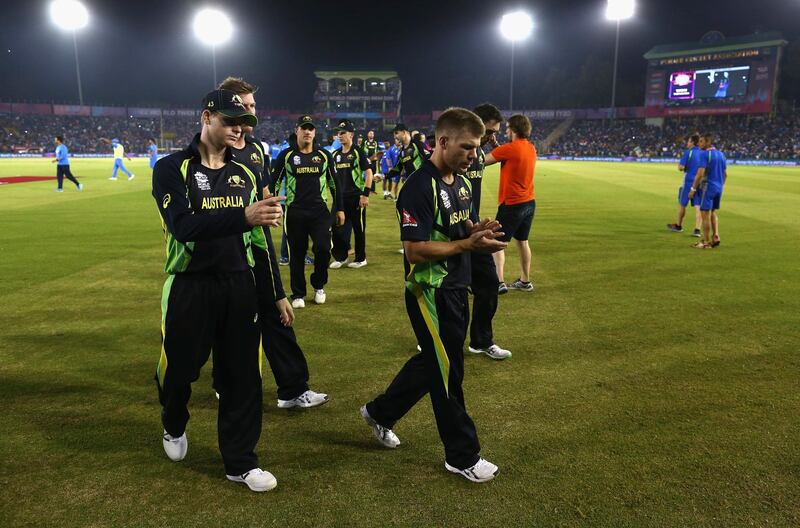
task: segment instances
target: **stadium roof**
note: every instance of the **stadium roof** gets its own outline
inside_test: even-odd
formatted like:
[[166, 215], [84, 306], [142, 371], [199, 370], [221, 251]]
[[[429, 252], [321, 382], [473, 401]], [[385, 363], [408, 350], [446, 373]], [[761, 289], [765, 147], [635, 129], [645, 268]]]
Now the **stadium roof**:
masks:
[[658, 59], [712, 52], [731, 51], [774, 46], [784, 46], [788, 44], [780, 32], [770, 32], [760, 33], [744, 36], [727, 38], [719, 32], [708, 32], [700, 42], [689, 42], [675, 44], [659, 45], [654, 47], [644, 54], [644, 59]]
[[398, 77], [398, 73], [396, 71], [386, 70], [343, 70], [339, 71], [325, 70], [320, 71], [315, 71], [314, 73], [316, 77], [324, 80], [330, 80], [335, 78], [350, 79], [359, 79], [376, 78], [382, 80], [386, 80]]

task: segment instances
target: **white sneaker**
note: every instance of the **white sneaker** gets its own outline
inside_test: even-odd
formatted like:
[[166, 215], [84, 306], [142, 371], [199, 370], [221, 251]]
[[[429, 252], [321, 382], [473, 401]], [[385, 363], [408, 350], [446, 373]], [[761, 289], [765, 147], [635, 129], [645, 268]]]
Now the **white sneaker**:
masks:
[[163, 445], [165, 452], [170, 459], [175, 462], [183, 460], [186, 455], [188, 448], [188, 441], [185, 431], [184, 434], [177, 438], [173, 437], [164, 430], [163, 435]]
[[480, 458], [476, 464], [469, 468], [460, 470], [450, 465], [446, 462], [444, 467], [449, 471], [458, 474], [473, 482], [486, 482], [493, 479], [498, 474], [499, 470], [499, 467], [482, 458]]
[[274, 489], [277, 485], [277, 480], [272, 474], [259, 468], [255, 468], [241, 475], [226, 475], [227, 479], [234, 482], [245, 483], [253, 492], [262, 492]]
[[132, 180], [133, 178], [134, 180], [135, 174], [132, 174], [128, 177], [128, 181]]
[[366, 259], [362, 261], [356, 261], [352, 262], [347, 265], [350, 268], [356, 269], [361, 268], [367, 265], [367, 261]]
[[323, 393], [317, 393], [311, 390], [307, 390], [296, 398], [289, 400], [284, 400], [278, 399], [277, 407], [283, 409], [296, 407], [305, 408], [309, 408], [323, 405], [329, 401], [328, 395]]
[[476, 354], [485, 354], [489, 357], [496, 360], [500, 360], [509, 358], [513, 355], [509, 350], [503, 349], [496, 344], [492, 344], [491, 346], [485, 349], [479, 349], [471, 347], [472, 346], [468, 347], [469, 352]]
[[348, 261], [345, 259], [344, 261], [340, 261], [334, 260], [330, 263], [329, 268], [330, 269], [339, 269], [344, 266], [344, 264]]
[[400, 440], [391, 429], [387, 429], [376, 422], [369, 414], [366, 408], [366, 405], [361, 407], [360, 412], [362, 417], [365, 421], [372, 429], [375, 436], [380, 443], [389, 448], [395, 448], [401, 444]]
[[324, 304], [326, 301], [326, 294], [324, 290], [325, 289], [317, 289], [316, 291], [315, 289], [314, 302], [317, 304]]
[[116, 181], [118, 179], [115, 177], [109, 177], [108, 179], [112, 181]]
[[297, 309], [304, 308], [305, 304], [304, 299], [300, 298], [296, 298], [292, 300], [291, 304], [293, 308]]

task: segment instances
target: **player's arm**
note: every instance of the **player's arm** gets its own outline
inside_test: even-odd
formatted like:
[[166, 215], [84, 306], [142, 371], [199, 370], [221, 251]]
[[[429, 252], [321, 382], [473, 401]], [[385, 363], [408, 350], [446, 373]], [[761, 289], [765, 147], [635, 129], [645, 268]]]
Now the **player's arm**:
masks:
[[495, 148], [488, 154], [486, 154], [484, 161], [484, 165], [486, 166], [505, 161], [509, 159], [511, 155], [511, 149], [513, 148], [510, 143], [503, 145], [501, 145]]
[[470, 237], [464, 239], [446, 242], [436, 241], [416, 241], [404, 240], [403, 243], [405, 256], [409, 263], [413, 264], [444, 259], [468, 251], [489, 254], [505, 249], [508, 244], [496, 239], [504, 234], [499, 231], [501, 225], [495, 220], [491, 220], [487, 218], [476, 225], [468, 219], [467, 224], [471, 231]]
[[357, 155], [359, 158], [359, 163], [361, 167], [367, 167], [364, 171], [364, 181], [365, 185], [363, 193], [359, 200], [359, 206], [363, 208], [368, 206], [370, 193], [373, 179], [373, 174], [368, 161], [365, 151], [362, 149], [357, 149]]
[[[286, 297], [282, 284], [278, 265], [273, 245], [271, 241], [269, 231], [259, 226], [254, 226], [251, 231], [251, 247], [255, 261], [254, 274], [258, 288], [270, 299], [276, 302]], [[264, 189], [256, 177], [256, 196], [262, 196]]]
[[273, 195], [280, 190], [282, 182], [285, 178], [285, 161], [290, 149], [286, 149], [279, 154], [274, 163], [271, 169], [271, 180], [272, 184], [270, 190]]
[[678, 168], [679, 172], [685, 172], [686, 167], [688, 163], [689, 152], [688, 150], [683, 153], [680, 161], [679, 162]]
[[270, 203], [273, 198], [257, 202], [244, 209], [222, 209], [215, 215], [198, 215], [191, 209], [186, 190], [179, 168], [173, 163], [163, 163], [162, 159], [154, 168], [152, 193], [168, 231], [181, 243], [193, 241], [208, 240], [246, 232], [256, 225], [273, 225], [280, 222], [281, 212], [278, 199]]
[[[337, 188], [336, 181], [336, 175], [337, 177], [333, 156], [328, 151], [323, 149], [321, 151], [327, 160], [327, 168], [325, 174], [327, 184], [332, 200], [332, 207], [337, 215], [337, 222], [340, 212], [342, 216], [342, 222], [343, 224], [344, 209], [343, 196], [341, 190]], [[341, 223], [336, 224], [341, 226]]]

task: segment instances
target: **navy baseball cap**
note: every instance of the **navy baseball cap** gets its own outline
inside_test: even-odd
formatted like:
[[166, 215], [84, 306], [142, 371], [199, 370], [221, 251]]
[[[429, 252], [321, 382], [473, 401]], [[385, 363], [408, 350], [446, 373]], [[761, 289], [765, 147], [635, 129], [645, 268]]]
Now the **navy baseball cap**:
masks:
[[299, 118], [298, 119], [296, 123], [296, 127], [301, 127], [305, 125], [310, 125], [315, 128], [316, 128], [316, 126], [311, 115], [304, 115]]
[[338, 125], [334, 128], [336, 132], [342, 131], [353, 132], [355, 131], [355, 127], [352, 121], [345, 119], [339, 121]]
[[241, 120], [243, 124], [254, 127], [258, 124], [257, 116], [247, 111], [240, 96], [233, 91], [222, 89], [209, 92], [204, 98], [202, 103], [203, 109], [219, 113], [223, 116]]

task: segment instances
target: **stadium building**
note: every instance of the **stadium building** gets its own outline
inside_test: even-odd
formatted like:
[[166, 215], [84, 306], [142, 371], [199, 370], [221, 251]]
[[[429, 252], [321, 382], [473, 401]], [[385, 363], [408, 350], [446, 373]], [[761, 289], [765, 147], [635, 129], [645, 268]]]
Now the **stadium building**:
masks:
[[399, 118], [401, 109], [402, 82], [396, 71], [386, 70], [362, 71], [351, 70], [349, 71], [315, 71], [317, 85], [314, 95], [314, 112], [316, 117], [323, 120], [330, 126], [340, 119], [350, 119], [363, 129], [374, 128], [380, 130], [387, 130], [392, 128]]

